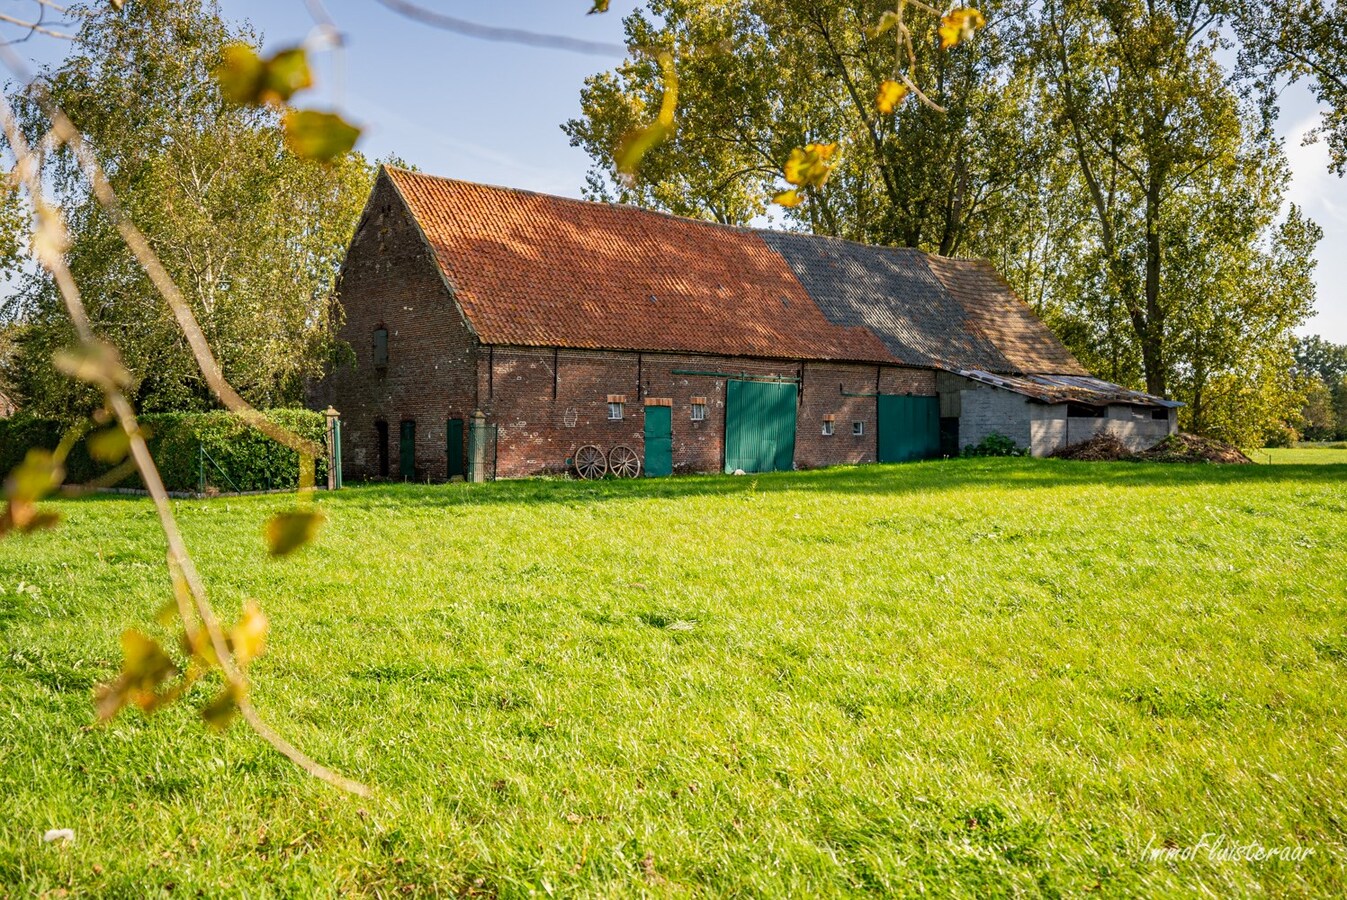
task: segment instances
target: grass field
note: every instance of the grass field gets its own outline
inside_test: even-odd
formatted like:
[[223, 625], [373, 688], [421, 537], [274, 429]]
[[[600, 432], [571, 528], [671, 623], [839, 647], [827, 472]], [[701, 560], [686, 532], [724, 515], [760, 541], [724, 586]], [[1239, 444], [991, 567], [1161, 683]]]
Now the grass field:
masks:
[[[374, 799], [352, 799], [303, 776], [239, 726], [216, 737], [185, 707], [92, 728], [91, 688], [116, 668], [120, 629], [150, 621], [169, 593], [154, 516], [145, 501], [101, 498], [55, 504], [66, 518], [60, 530], [0, 544], [0, 894], [176, 895], [696, 895], [1227, 896], [1342, 896], [1347, 890], [1347, 466], [1279, 465], [1220, 468], [1023, 460], [961, 460], [757, 477], [700, 477], [645, 483], [524, 482], [474, 486], [356, 488], [322, 500], [331, 518], [318, 544], [283, 562], [265, 558], [260, 525], [283, 498], [182, 502], [176, 507], [218, 605], [230, 614], [255, 597], [273, 618], [271, 651], [254, 668], [261, 711], [314, 756], [377, 787]], [[1313, 851], [1306, 859], [1224, 860], [1206, 848], [1253, 844]], [[74, 828], [74, 844], [42, 844], [46, 828]], [[1173, 848], [1176, 859], [1153, 860], [1146, 848]]]
[[1336, 444], [1315, 446], [1316, 445], [1302, 445], [1291, 448], [1270, 448], [1248, 451], [1248, 455], [1257, 463], [1307, 465], [1322, 464], [1347, 465], [1347, 445]]

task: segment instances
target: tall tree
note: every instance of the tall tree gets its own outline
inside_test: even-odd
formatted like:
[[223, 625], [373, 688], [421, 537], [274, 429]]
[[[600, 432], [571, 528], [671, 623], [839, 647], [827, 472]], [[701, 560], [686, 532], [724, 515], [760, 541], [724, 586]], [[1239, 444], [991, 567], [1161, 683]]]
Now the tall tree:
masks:
[[[86, 8], [70, 54], [59, 66], [43, 73], [41, 83], [86, 134], [129, 215], [145, 231], [192, 306], [228, 377], [247, 399], [261, 406], [299, 401], [304, 380], [325, 361], [333, 338], [331, 294], [333, 279], [372, 178], [371, 166], [355, 154], [327, 166], [301, 160], [287, 151], [276, 112], [227, 104], [212, 74], [229, 42], [257, 42], [252, 32], [229, 25], [210, 0], [141, 0], [116, 12], [107, 4]], [[67, 213], [71, 234], [70, 266], [84, 291], [96, 328], [118, 346], [139, 382], [137, 401], [146, 410], [206, 407], [214, 403], [169, 312], [92, 197], [71, 152], [60, 148], [46, 155], [44, 174]], [[5, 312], [25, 324], [10, 373], [33, 411], [64, 415], [88, 406], [89, 394], [51, 370], [50, 353], [71, 339], [52, 284], [44, 277], [31, 273]], [[47, 125], [31, 95], [14, 97], [29, 137], [39, 140]]]
[[1166, 395], [1172, 363], [1165, 334], [1174, 301], [1163, 292], [1165, 257], [1163, 226], [1169, 203], [1205, 178], [1214, 164], [1237, 153], [1242, 139], [1237, 97], [1229, 87], [1216, 55], [1221, 46], [1213, 28], [1221, 20], [1213, 6], [1193, 0], [1045, 0], [1037, 43], [1047, 97], [1088, 194], [1110, 294], [1120, 301], [1134, 332], [1149, 393]]
[[1347, 4], [1340, 0], [1242, 0], [1236, 6], [1235, 29], [1241, 40], [1240, 68], [1261, 90], [1268, 113], [1275, 112], [1277, 94], [1284, 83], [1305, 80], [1321, 108], [1321, 123], [1312, 136], [1325, 140], [1330, 156], [1330, 169], [1340, 176], [1347, 175]]
[[913, 77], [946, 112], [937, 112], [909, 95], [892, 114], [876, 110], [876, 93], [892, 73], [896, 51], [892, 34], [872, 37], [868, 31], [894, 4], [880, 0], [651, 0], [646, 11], [636, 11], [625, 21], [629, 46], [675, 50], [679, 63], [679, 118], [675, 138], [645, 155], [638, 184], [626, 184], [617, 174], [613, 153], [622, 135], [644, 120], [658, 102], [659, 78], [647, 51], [613, 71], [589, 79], [582, 94], [583, 115], [564, 126], [574, 145], [585, 148], [596, 162], [589, 179], [590, 194], [733, 223], [744, 223], [765, 212], [792, 149], [808, 143], [841, 141], [844, 155], [827, 190], [802, 207], [782, 212], [788, 219], [815, 232], [952, 254], [984, 247], [982, 236], [1009, 212], [1008, 199], [1043, 147], [1027, 138], [1035, 134], [1027, 84], [1014, 76], [1011, 52], [1019, 27], [1013, 17], [998, 18], [999, 3], [985, 8], [990, 24], [974, 40], [945, 52], [935, 52], [935, 19], [913, 19], [920, 46]]

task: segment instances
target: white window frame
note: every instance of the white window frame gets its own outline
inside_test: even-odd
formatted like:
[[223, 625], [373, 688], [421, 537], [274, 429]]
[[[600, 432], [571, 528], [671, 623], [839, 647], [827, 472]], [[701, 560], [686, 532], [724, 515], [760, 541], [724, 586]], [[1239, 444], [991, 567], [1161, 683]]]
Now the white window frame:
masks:
[[835, 433], [835, 422], [832, 420], [824, 420], [822, 427], [822, 436], [833, 436]]
[[865, 432], [863, 419], [853, 421], [852, 436], [857, 437], [864, 436]]
[[624, 408], [625, 404], [621, 402], [610, 401], [608, 404], [609, 411], [608, 416], [608, 421], [620, 421], [624, 419]]
[[707, 410], [705, 403], [691, 403], [691, 421], [697, 422], [705, 421]]

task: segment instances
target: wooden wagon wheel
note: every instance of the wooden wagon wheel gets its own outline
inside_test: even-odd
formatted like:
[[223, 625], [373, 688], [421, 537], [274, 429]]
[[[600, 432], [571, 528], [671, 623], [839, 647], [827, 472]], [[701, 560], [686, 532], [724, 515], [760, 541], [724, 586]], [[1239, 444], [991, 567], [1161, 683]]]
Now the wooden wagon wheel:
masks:
[[634, 478], [639, 476], [641, 469], [641, 461], [636, 451], [626, 445], [620, 445], [612, 449], [608, 456], [608, 467], [615, 476], [622, 478]]
[[580, 478], [587, 480], [601, 478], [608, 472], [608, 464], [604, 453], [599, 447], [592, 445], [584, 445], [577, 450], [574, 457], [574, 467], [577, 474]]

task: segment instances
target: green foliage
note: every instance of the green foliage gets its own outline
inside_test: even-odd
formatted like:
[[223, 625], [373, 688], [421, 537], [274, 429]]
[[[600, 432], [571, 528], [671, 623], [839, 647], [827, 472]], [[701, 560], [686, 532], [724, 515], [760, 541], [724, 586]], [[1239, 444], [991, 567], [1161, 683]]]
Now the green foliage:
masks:
[[970, 458], [983, 457], [1011, 457], [1028, 456], [1029, 450], [1020, 447], [1013, 439], [998, 433], [992, 433], [983, 438], [977, 445], [969, 444], [963, 449], [961, 456]]
[[[765, 212], [794, 151], [840, 143], [828, 191], [809, 189], [810, 203], [804, 203], [801, 188], [785, 193], [787, 221], [819, 232], [876, 243], [906, 245], [952, 253], [983, 247], [978, 238], [1006, 211], [1004, 203], [1012, 186], [1030, 171], [1036, 149], [1024, 136], [1034, 131], [1023, 84], [1014, 80], [1008, 52], [1017, 35], [1015, 18], [1005, 17], [967, 45], [936, 51], [938, 19], [909, 11], [919, 51], [911, 78], [949, 111], [942, 113], [910, 101], [883, 115], [874, 106], [882, 85], [894, 76], [894, 41], [870, 39], [865, 32], [895, 7], [885, 2], [845, 3], [838, 0], [733, 0], [711, 4], [690, 0], [654, 0], [625, 19], [629, 47], [673, 49], [679, 65], [678, 133], [643, 157], [639, 182], [622, 180], [613, 155], [623, 136], [644, 124], [661, 101], [658, 65], [642, 51], [614, 70], [589, 79], [582, 94], [582, 116], [564, 126], [574, 145], [584, 148], [594, 161], [587, 192], [596, 199], [616, 199], [723, 222], [745, 224]], [[994, 20], [1003, 8], [994, 4], [983, 10]]]
[[[299, 486], [299, 454], [246, 425], [239, 417], [227, 411], [200, 413], [170, 413], [145, 415], [140, 421], [167, 489], [177, 491], [198, 491], [202, 447], [214, 462], [206, 461], [207, 485], [226, 491], [248, 491], [291, 488]], [[22, 413], [8, 420], [0, 420], [0, 473], [16, 469], [31, 448], [55, 448], [68, 431], [63, 423]], [[110, 461], [97, 459], [104, 432], [94, 433], [92, 448], [87, 440], [73, 446], [65, 463], [67, 483], [89, 482], [108, 471]], [[265, 412], [265, 417], [322, 446], [325, 441], [326, 420], [321, 413], [297, 409], [284, 409]], [[326, 478], [326, 460], [316, 460], [318, 477]], [[131, 476], [122, 486], [140, 486], [138, 476]]]
[[[299, 556], [273, 560], [258, 538], [259, 522], [294, 505], [287, 496], [173, 504], [226, 624], [238, 623], [247, 598], [262, 598], [274, 624], [266, 653], [248, 666], [260, 706], [278, 728], [378, 789], [377, 797], [354, 802], [297, 771], [239, 727], [218, 736], [199, 728], [197, 708], [218, 698], [219, 685], [204, 682], [150, 719], [130, 709], [108, 727], [91, 729], [90, 685], [119, 675], [123, 628], [142, 628], [182, 664], [173, 636], [145, 626], [168, 595], [162, 542], [148, 501], [111, 497], [56, 502], [64, 526], [0, 548], [0, 882], [23, 894], [115, 897], [225, 895], [830, 897], [1184, 897], [1332, 897], [1347, 894], [1342, 862], [1347, 634], [1344, 465], [1160, 466], [992, 458], [756, 476], [756, 489], [728, 476], [611, 482], [538, 481], [358, 488], [316, 498], [328, 515], [323, 540]], [[1314, 848], [1305, 862], [1148, 861], [1143, 847], [1195, 844], [1207, 831], [1241, 843]], [[74, 828], [71, 847], [42, 846], [43, 830]]]
[[[372, 180], [373, 170], [359, 154], [342, 155], [327, 166], [300, 158], [288, 149], [279, 109], [232, 105], [212, 76], [228, 49], [258, 43], [254, 34], [226, 23], [211, 0], [142, 0], [117, 13], [105, 7], [90, 8], [64, 61], [41, 73], [46, 89], [90, 140], [128, 216], [143, 230], [189, 302], [226, 375], [243, 397], [261, 408], [301, 401], [304, 382], [331, 358], [338, 319], [332, 293], [335, 276]], [[92, 315], [95, 331], [118, 345], [134, 378], [131, 398], [141, 412], [202, 410], [216, 406], [171, 313], [92, 196], [70, 151], [61, 147], [44, 156], [44, 179], [70, 222], [69, 264]], [[36, 414], [75, 420], [101, 400], [90, 387], [71, 383], [51, 366], [53, 354], [76, 343], [55, 288], [46, 274], [22, 273], [0, 316], [23, 323], [5, 370], [25, 406]], [[29, 93], [12, 95], [29, 139], [39, 139], [49, 125]], [[304, 79], [285, 54], [266, 80], [270, 90], [290, 90]]]
[[1185, 401], [1185, 426], [1228, 440], [1258, 444], [1294, 417], [1302, 386], [1287, 375], [1289, 341], [1314, 304], [1313, 254], [1321, 232], [1296, 209], [1281, 213], [1288, 176], [1282, 148], [1230, 79], [1221, 30], [1209, 27], [1229, 10], [1216, 3], [1056, 0], [1026, 9], [992, 4], [983, 9], [990, 24], [973, 41], [949, 51], [919, 54], [915, 76], [949, 112], [942, 114], [906, 99], [892, 76], [891, 45], [867, 36], [866, 24], [894, 21], [892, 3], [652, 0], [625, 20], [629, 45], [677, 50], [681, 74], [678, 134], [647, 154], [635, 185], [616, 178], [611, 148], [657, 104], [655, 66], [641, 55], [585, 83], [581, 116], [564, 126], [572, 141], [593, 157], [589, 194], [742, 225], [758, 217], [782, 170], [808, 145], [837, 140], [839, 160], [824, 189], [779, 194], [788, 224], [857, 240], [990, 258], [1087, 366], [1100, 377]]
[[1239, 61], [1240, 74], [1253, 81], [1260, 95], [1266, 113], [1275, 114], [1279, 95], [1287, 82], [1305, 81], [1318, 103], [1322, 121], [1312, 136], [1325, 141], [1330, 155], [1330, 169], [1347, 176], [1347, 6], [1340, 0], [1240, 0], [1234, 7], [1234, 29], [1242, 43]]

